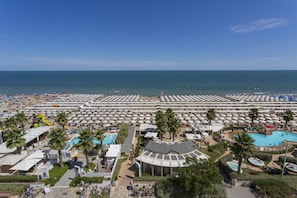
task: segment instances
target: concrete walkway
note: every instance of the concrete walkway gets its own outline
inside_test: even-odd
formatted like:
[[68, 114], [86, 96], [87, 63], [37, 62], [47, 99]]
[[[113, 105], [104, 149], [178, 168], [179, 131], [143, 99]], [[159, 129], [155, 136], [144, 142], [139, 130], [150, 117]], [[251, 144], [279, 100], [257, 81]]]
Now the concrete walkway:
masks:
[[65, 174], [64, 174], [60, 180], [60, 181], [55, 184], [55, 187], [69, 187], [69, 185], [75, 176], [75, 171], [74, 169], [70, 169], [68, 170], [67, 170]]
[[234, 186], [230, 187], [226, 187], [226, 194], [228, 198], [236, 198], [240, 197], [245, 198], [256, 198], [256, 197], [251, 191], [250, 187], [249, 187], [243, 182], [241, 182], [237, 181]]

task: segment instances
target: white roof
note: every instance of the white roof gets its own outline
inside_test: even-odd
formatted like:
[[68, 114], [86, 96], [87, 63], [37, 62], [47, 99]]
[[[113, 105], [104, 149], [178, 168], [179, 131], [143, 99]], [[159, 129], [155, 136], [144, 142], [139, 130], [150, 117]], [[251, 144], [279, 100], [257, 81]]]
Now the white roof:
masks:
[[121, 149], [121, 145], [119, 144], [111, 144], [106, 154], [106, 157], [118, 157], [120, 153]]
[[156, 138], [158, 134], [159, 133], [153, 132], [147, 132], [144, 137], [147, 138]]
[[5, 165], [9, 165], [11, 166], [15, 164], [26, 157], [27, 153], [25, 152], [21, 153], [23, 154], [9, 154], [0, 158], [0, 166]]
[[140, 156], [136, 158], [137, 160], [145, 163], [157, 166], [166, 167], [185, 167], [188, 165], [186, 164], [185, 164], [187, 156], [188, 157], [194, 157], [198, 159], [199, 160], [203, 159], [207, 159], [210, 157], [205, 154], [197, 150], [192, 151], [188, 153], [180, 154], [159, 154], [145, 150]]
[[152, 130], [156, 130], [157, 128], [157, 126], [156, 125], [146, 124], [140, 124], [140, 131]]
[[202, 138], [200, 134], [197, 134], [185, 133], [186, 138], [190, 140], [201, 140], [201, 138]]
[[[25, 138], [25, 142], [28, 143], [33, 140], [37, 137], [53, 128], [54, 127], [48, 126], [41, 126], [43, 127], [33, 128], [32, 128], [26, 131], [24, 136], [22, 137]], [[0, 153], [11, 153], [15, 151], [16, 149], [17, 148], [13, 148], [11, 149], [7, 148], [6, 143], [5, 141], [4, 143], [0, 144]]]
[[10, 169], [10, 170], [14, 170], [27, 171], [34, 166], [40, 161], [45, 158], [45, 155], [44, 155], [46, 151], [41, 150], [37, 150], [39, 151], [36, 151], [21, 161], [11, 168]]
[[224, 125], [220, 123], [212, 123], [211, 125], [201, 124], [195, 124], [195, 129], [198, 129], [200, 131], [210, 131], [217, 132], [223, 129], [224, 127]]

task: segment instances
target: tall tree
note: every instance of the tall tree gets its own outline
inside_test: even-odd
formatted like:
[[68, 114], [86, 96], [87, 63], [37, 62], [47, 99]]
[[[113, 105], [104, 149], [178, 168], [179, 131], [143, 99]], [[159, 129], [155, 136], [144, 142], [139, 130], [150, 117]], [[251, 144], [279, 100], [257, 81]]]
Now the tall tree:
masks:
[[98, 129], [95, 134], [94, 137], [96, 139], [101, 143], [99, 145], [101, 149], [103, 143], [104, 137], [104, 130], [102, 129]]
[[49, 137], [49, 144], [50, 148], [55, 149], [53, 150], [58, 150], [59, 159], [60, 165], [60, 167], [62, 167], [64, 166], [62, 158], [61, 151], [62, 150], [64, 149], [66, 145], [67, 137], [68, 137], [66, 131], [62, 128], [55, 128], [53, 129], [52, 129], [48, 137]]
[[62, 126], [63, 130], [64, 129], [68, 122], [68, 115], [64, 112], [62, 112], [58, 114], [57, 117], [57, 121], [58, 125]]
[[294, 118], [294, 114], [291, 110], [288, 109], [284, 112], [283, 117], [284, 121], [285, 119], [285, 128], [287, 128], [287, 126], [288, 122], [293, 120]]
[[251, 127], [254, 127], [254, 120], [258, 119], [259, 115], [259, 112], [257, 108], [252, 108], [252, 110], [251, 108], [249, 112], [249, 116], [251, 119]]
[[6, 118], [3, 122], [4, 129], [8, 130], [9, 129], [17, 128], [17, 122], [15, 117], [14, 116], [12, 117]]
[[85, 155], [86, 159], [87, 166], [89, 167], [89, 163], [88, 152], [92, 150], [94, 146], [93, 140], [94, 138], [94, 136], [92, 132], [89, 128], [85, 128], [87, 129], [83, 129], [83, 130], [79, 135], [79, 140], [77, 145], [75, 145], [75, 147], [83, 151]]
[[167, 109], [166, 114], [167, 123], [167, 127], [169, 131], [172, 136], [173, 142], [174, 140], [175, 134], [177, 133], [181, 126], [180, 122], [175, 116], [174, 111], [173, 113], [172, 109]]
[[186, 158], [186, 163], [189, 167], [178, 168], [178, 172], [180, 176], [176, 178], [177, 182], [181, 188], [182, 189], [186, 191], [184, 192], [189, 194], [185, 197], [202, 197], [205, 195], [215, 195], [216, 193], [213, 187], [216, 184], [220, 184], [222, 180], [221, 175], [220, 177], [219, 171], [214, 162], [206, 161], [200, 161], [199, 162], [197, 158]]
[[240, 133], [242, 134], [238, 134], [234, 137], [235, 141], [231, 149], [235, 156], [238, 161], [238, 174], [240, 174], [241, 166], [244, 158], [245, 159], [246, 159], [252, 155], [254, 147], [254, 140], [246, 133]]
[[164, 134], [166, 133], [167, 129], [166, 118], [165, 114], [161, 111], [158, 111], [156, 114], [156, 116], [155, 121], [156, 119], [157, 130], [159, 134], [160, 139], [162, 140]]
[[15, 119], [18, 125], [20, 125], [23, 131], [25, 130], [25, 126], [24, 126], [27, 121], [28, 123], [28, 120], [24, 113], [22, 111], [21, 113], [18, 113], [15, 115]]
[[24, 131], [21, 130], [17, 128], [10, 128], [12, 129], [8, 129], [4, 134], [6, 140], [6, 144], [7, 148], [11, 148], [9, 149], [15, 148], [17, 149], [17, 153], [20, 154], [22, 149], [22, 147], [26, 145], [26, 141], [23, 137], [23, 135], [25, 135]]
[[214, 109], [208, 109], [206, 116], [209, 123], [209, 125], [211, 125], [211, 121], [215, 119], [216, 117], [216, 113]]

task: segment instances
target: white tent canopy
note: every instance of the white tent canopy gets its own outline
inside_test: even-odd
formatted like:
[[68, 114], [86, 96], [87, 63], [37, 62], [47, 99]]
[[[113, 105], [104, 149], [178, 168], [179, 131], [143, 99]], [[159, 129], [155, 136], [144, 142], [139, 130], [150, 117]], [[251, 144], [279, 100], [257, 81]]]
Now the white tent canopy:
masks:
[[121, 145], [119, 144], [111, 144], [106, 154], [106, 157], [109, 158], [114, 158], [119, 156], [121, 151]]
[[144, 138], [156, 138], [158, 134], [159, 133], [153, 132], [147, 132], [144, 136]]
[[223, 129], [224, 125], [225, 124], [217, 123], [212, 123], [211, 125], [201, 124], [195, 124], [195, 126], [194, 124], [195, 130], [204, 131], [210, 131], [217, 132]]
[[39, 150], [37, 151], [36, 151], [23, 160], [21, 161], [11, 168], [9, 169], [12, 170], [27, 171], [34, 166], [40, 161], [45, 158], [45, 154], [43, 150]]

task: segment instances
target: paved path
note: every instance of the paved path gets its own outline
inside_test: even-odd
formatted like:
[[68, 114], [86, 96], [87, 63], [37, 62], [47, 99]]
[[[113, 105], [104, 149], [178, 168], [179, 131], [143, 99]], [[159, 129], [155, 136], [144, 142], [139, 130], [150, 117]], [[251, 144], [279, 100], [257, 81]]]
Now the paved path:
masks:
[[65, 174], [64, 174], [60, 180], [60, 181], [55, 184], [55, 187], [69, 187], [69, 185], [74, 177], [75, 177], [75, 171], [74, 169], [71, 169], [67, 170]]
[[226, 194], [228, 198], [240, 198], [238, 197], [247, 198], [255, 198], [256, 196], [252, 193], [250, 188], [249, 187], [244, 185], [244, 182], [235, 182], [237, 183], [233, 186], [229, 188], [230, 187], [226, 187]]

